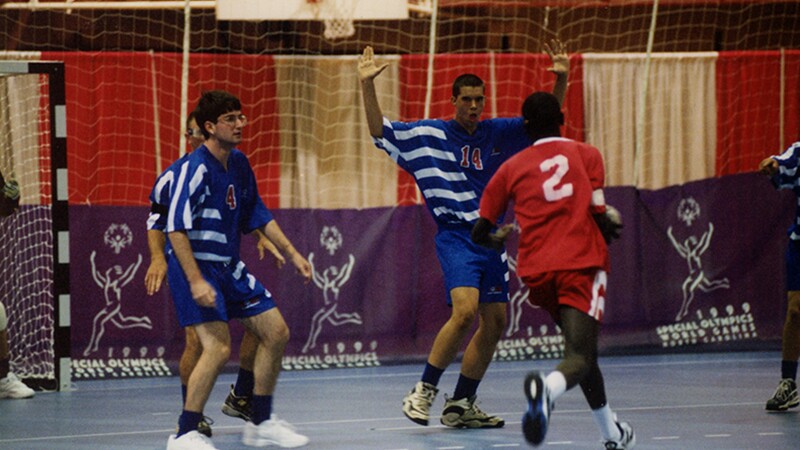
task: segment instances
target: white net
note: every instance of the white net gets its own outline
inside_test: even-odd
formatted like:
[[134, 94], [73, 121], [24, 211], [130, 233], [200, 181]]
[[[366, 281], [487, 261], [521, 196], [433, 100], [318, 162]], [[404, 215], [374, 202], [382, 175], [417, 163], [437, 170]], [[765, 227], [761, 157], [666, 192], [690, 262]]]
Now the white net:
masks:
[[323, 20], [324, 28], [323, 36], [327, 39], [332, 40], [341, 39], [351, 37], [355, 34], [354, 14], [357, 0], [309, 0], [316, 8], [317, 16]]
[[[320, 20], [217, 21], [212, 8], [179, 9], [127, 6], [146, 2], [109, 2], [89, 9], [76, 2], [25, 9], [24, 3], [4, 2], [0, 7], [0, 49], [10, 52], [38, 52], [41, 59], [66, 61], [70, 177], [70, 205], [145, 206], [155, 176], [181, 154], [182, 107], [192, 108], [202, 89], [226, 89], [240, 96], [249, 119], [243, 147], [255, 169], [261, 193], [269, 208], [369, 208], [420, 203], [414, 184], [385, 154], [374, 148], [366, 126], [356, 68], [358, 56], [368, 44], [375, 49], [378, 63], [390, 65], [376, 80], [380, 105], [389, 119], [412, 120], [427, 117], [452, 118], [450, 85], [457, 74], [474, 71], [487, 82], [486, 117], [518, 114], [522, 99], [533, 90], [551, 90], [553, 81], [541, 45], [555, 37], [563, 41], [573, 58], [565, 109], [565, 135], [589, 141], [604, 151], [609, 184], [654, 188], [714, 176], [753, 170], [761, 158], [800, 138], [800, 1], [659, 1], [617, 1], [422, 0], [413, 2], [409, 20], [351, 20], [342, 12], [355, 1], [320, 0]], [[47, 317], [45, 302], [29, 310], [32, 317]], [[188, 51], [187, 76], [183, 77], [181, 51]], [[49, 237], [41, 236], [25, 246], [47, 245]], [[24, 270], [3, 261], [2, 271]], [[33, 333], [26, 341], [41, 346], [40, 337]], [[40, 170], [26, 167], [18, 176]], [[13, 276], [3, 271], [1, 283]]]
[[[184, 42], [184, 10], [123, 10], [124, 2], [108, 2], [118, 9], [97, 9], [49, 10], [24, 13], [5, 4], [0, 10], [8, 27], [0, 30], [0, 43], [8, 50], [41, 50], [44, 58], [67, 60], [68, 98], [77, 99], [70, 108], [70, 195], [72, 203], [143, 205], [158, 167], [165, 167], [179, 155], [181, 102], [191, 107], [202, 89], [225, 88], [241, 96], [251, 117], [246, 142], [269, 207], [358, 208], [418, 202], [413, 185], [385, 155], [374, 149], [366, 130], [356, 70], [357, 56], [367, 44], [374, 47], [379, 60], [391, 65], [377, 80], [379, 100], [387, 118], [411, 120], [426, 116], [451, 118], [450, 83], [461, 72], [477, 72], [487, 83], [488, 104], [484, 115], [517, 115], [522, 98], [534, 89], [551, 89], [553, 81], [541, 45], [557, 36], [574, 57], [566, 105], [568, 136], [590, 141], [605, 153], [610, 182], [650, 188], [752, 169], [762, 156], [797, 138], [796, 97], [790, 89], [797, 85], [796, 49], [800, 47], [800, 2], [659, 2], [609, 4], [589, 1], [545, 2], [440, 0], [435, 18], [429, 11], [436, 2], [413, 1], [409, 20], [357, 20], [354, 35], [345, 39], [328, 39], [323, 21], [217, 22], [212, 9], [191, 9], [188, 38]], [[318, 0], [317, 7], [348, 10], [356, 0]], [[182, 49], [188, 49], [187, 98], [182, 99]], [[153, 155], [142, 157], [142, 149], [153, 149]]]
[[3, 244], [0, 253], [0, 300], [5, 305], [9, 320], [8, 332], [12, 371], [22, 378], [52, 379], [54, 375], [54, 360], [53, 246], [51, 204], [49, 117], [47, 93], [47, 75], [0, 75], [0, 170], [6, 180], [15, 179], [19, 182], [21, 195], [20, 208], [15, 214], [0, 220], [0, 240]]

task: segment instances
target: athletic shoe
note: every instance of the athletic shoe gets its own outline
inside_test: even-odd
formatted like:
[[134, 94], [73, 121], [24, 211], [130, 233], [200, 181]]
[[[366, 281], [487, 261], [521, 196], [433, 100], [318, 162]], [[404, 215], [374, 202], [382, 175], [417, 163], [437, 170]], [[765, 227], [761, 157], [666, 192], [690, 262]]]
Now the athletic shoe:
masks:
[[18, 377], [10, 371], [5, 378], [0, 379], [0, 399], [5, 398], [19, 399], [30, 398], [35, 395], [35, 391], [20, 381]]
[[784, 411], [790, 408], [797, 407], [800, 403], [800, 397], [798, 396], [797, 387], [795, 381], [788, 378], [786, 378], [781, 380], [772, 398], [769, 399], [766, 404], [766, 410], [771, 411]]
[[419, 381], [415, 386], [403, 399], [403, 413], [412, 421], [423, 426], [427, 426], [429, 422], [430, 408], [438, 392], [437, 388], [431, 384], [421, 381]]
[[167, 450], [216, 450], [216, 448], [211, 440], [197, 431], [191, 431], [177, 438], [176, 435], [171, 435], [168, 440], [167, 446]]
[[614, 440], [609, 440], [604, 442], [604, 448], [607, 450], [630, 450], [636, 445], [636, 438], [631, 426], [626, 422], [615, 422], [621, 433], [621, 437], [618, 441]]
[[212, 431], [211, 426], [215, 423], [210, 417], [204, 416], [202, 420], [198, 423], [197, 430], [200, 433], [208, 437], [212, 437]]
[[[212, 437], [212, 430], [210, 426], [214, 424], [214, 421], [209, 417], [203, 415], [203, 419], [198, 423], [197, 427], [197, 431], [202, 434], [208, 437]], [[179, 424], [176, 428], [176, 434], [179, 430]]]
[[528, 403], [528, 408], [522, 419], [522, 426], [524, 435], [527, 441], [536, 447], [544, 441], [548, 427], [549, 421], [549, 417], [552, 406], [550, 399], [549, 390], [545, 383], [545, 378], [543, 374], [534, 370], [527, 375], [524, 384], [524, 390]]
[[240, 418], [246, 421], [251, 421], [252, 408], [249, 396], [236, 396], [234, 393], [234, 386], [231, 385], [230, 391], [222, 407], [222, 412], [228, 416]]
[[307, 437], [296, 432], [293, 426], [287, 422], [280, 420], [273, 414], [270, 420], [265, 421], [258, 425], [248, 421], [245, 425], [242, 441], [246, 446], [262, 447], [270, 445], [276, 445], [283, 448], [291, 448], [300, 447], [305, 445], [310, 441]]
[[504, 426], [504, 420], [500, 417], [488, 415], [477, 406], [475, 395], [457, 400], [451, 399], [445, 395], [445, 405], [441, 419], [441, 423], [446, 426], [460, 428], [500, 428]]

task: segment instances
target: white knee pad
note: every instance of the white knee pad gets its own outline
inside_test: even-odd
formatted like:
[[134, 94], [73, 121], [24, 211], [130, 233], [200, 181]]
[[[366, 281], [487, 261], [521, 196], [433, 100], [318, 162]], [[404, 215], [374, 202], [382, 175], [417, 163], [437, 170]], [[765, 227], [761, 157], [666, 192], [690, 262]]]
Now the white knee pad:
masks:
[[4, 331], [6, 329], [8, 320], [4, 306], [1, 302], [0, 305], [0, 331]]

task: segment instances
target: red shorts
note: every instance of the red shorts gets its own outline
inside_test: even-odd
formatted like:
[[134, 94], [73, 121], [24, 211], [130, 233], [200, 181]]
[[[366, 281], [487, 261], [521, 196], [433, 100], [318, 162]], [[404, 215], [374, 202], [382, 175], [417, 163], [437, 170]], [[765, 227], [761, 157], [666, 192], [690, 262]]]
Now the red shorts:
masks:
[[587, 268], [589, 269], [548, 272], [522, 278], [530, 290], [529, 301], [545, 310], [558, 322], [560, 321], [558, 310], [560, 305], [570, 306], [594, 318], [599, 322], [601, 321], [605, 304], [605, 295], [607, 280], [607, 272], [598, 268]]

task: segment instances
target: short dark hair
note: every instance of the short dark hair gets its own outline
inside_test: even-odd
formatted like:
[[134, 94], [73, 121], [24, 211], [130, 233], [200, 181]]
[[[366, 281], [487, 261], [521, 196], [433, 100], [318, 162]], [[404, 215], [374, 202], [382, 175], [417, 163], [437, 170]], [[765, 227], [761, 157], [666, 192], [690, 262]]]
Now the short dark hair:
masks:
[[452, 97], [458, 97], [461, 91], [461, 87], [465, 86], [472, 87], [485, 87], [483, 80], [476, 75], [470, 73], [466, 73], [457, 77], [454, 81], [452, 87]]
[[204, 91], [199, 100], [197, 106], [193, 112], [203, 135], [208, 140], [209, 134], [204, 125], [206, 121], [216, 122], [219, 116], [232, 111], [241, 111], [241, 102], [237, 97], [225, 91], [220, 90]]
[[553, 94], [546, 92], [535, 92], [527, 97], [524, 102], [522, 108], [522, 115], [526, 122], [526, 129], [529, 135], [560, 135], [560, 126], [564, 124], [564, 116], [557, 98]]

